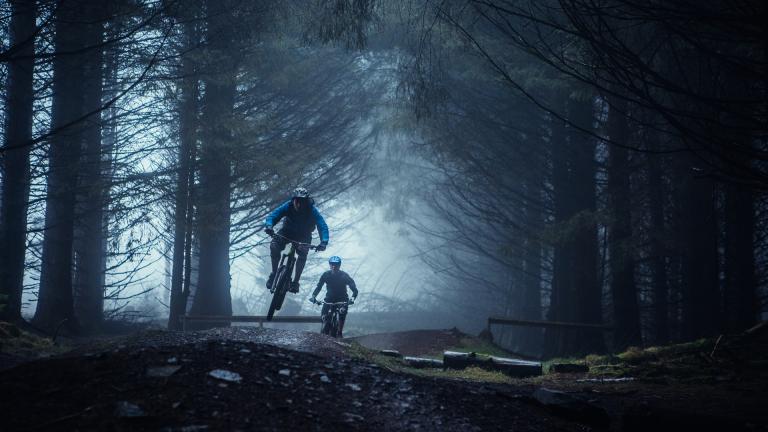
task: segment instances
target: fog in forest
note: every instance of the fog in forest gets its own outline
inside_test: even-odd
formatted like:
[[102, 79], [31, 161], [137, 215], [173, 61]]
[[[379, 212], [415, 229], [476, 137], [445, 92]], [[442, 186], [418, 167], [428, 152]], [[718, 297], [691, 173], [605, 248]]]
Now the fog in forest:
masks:
[[767, 316], [767, 75], [760, 2], [610, 2], [610, 9], [590, 1], [356, 1], [47, 0], [3, 2], [0, 6], [0, 77], [3, 109], [0, 232], [0, 319], [25, 321], [43, 331], [95, 335], [128, 321], [179, 330], [181, 315], [264, 315], [272, 296], [265, 286], [270, 270], [270, 238], [265, 232], [265, 218], [303, 186], [330, 228], [328, 249], [310, 253], [298, 294], [288, 294], [282, 315], [318, 315], [319, 309], [307, 302], [330, 257], [336, 254], [361, 293], [348, 318], [348, 335], [412, 329], [456, 327], [474, 335], [486, 328], [489, 317], [575, 324], [574, 328], [493, 325], [493, 340], [509, 350], [539, 356], [582, 354], [690, 340], [744, 330]]

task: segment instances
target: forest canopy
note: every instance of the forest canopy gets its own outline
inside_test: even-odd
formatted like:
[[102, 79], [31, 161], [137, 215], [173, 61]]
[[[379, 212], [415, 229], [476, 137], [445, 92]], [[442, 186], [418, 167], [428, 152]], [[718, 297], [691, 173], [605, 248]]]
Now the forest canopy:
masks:
[[312, 254], [298, 299], [304, 298], [328, 255], [342, 255], [361, 283], [360, 311], [372, 314], [402, 313], [479, 332], [489, 316], [582, 324], [573, 328], [493, 328], [497, 342], [514, 351], [549, 356], [580, 354], [688, 340], [745, 330], [766, 314], [766, 216], [768, 99], [764, 1], [493, 0], [292, 0], [281, 2], [233, 0], [11, 0], [0, 5], [0, 59], [2, 142], [0, 150], [0, 320], [28, 322], [42, 331], [99, 334], [114, 320], [161, 319], [171, 329], [180, 329], [182, 314], [260, 314], [268, 300], [263, 286], [269, 272], [265, 217], [298, 187], [306, 187], [331, 224], [330, 254]]

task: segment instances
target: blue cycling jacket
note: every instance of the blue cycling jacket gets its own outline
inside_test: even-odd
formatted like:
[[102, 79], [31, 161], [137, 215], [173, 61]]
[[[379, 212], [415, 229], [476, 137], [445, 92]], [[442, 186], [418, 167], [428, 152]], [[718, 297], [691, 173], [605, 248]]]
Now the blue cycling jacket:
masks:
[[320, 241], [328, 244], [329, 238], [329, 228], [317, 209], [312, 204], [311, 211], [297, 211], [292, 204], [292, 200], [288, 200], [273, 211], [267, 217], [265, 223], [265, 227], [273, 227], [283, 219], [283, 224], [279, 232], [282, 235], [297, 241], [306, 242], [310, 242], [313, 230], [317, 227], [320, 235]]

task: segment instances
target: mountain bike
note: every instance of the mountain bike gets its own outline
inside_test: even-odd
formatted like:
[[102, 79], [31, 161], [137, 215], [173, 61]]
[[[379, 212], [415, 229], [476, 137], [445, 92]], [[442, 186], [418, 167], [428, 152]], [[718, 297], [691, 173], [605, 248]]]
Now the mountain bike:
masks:
[[284, 250], [270, 290], [273, 295], [267, 314], [267, 320], [269, 321], [273, 318], [275, 311], [280, 310], [284, 301], [286, 295], [289, 290], [294, 268], [297, 258], [297, 249], [300, 247], [306, 247], [309, 249], [314, 249], [318, 246], [312, 244], [295, 241], [276, 233], [272, 236], [282, 237], [288, 241]]
[[336, 338], [341, 337], [340, 319], [340, 315], [345, 312], [349, 305], [355, 304], [351, 300], [350, 301], [336, 302], [315, 301], [314, 303], [318, 305], [328, 305], [329, 307], [326, 313], [322, 317], [321, 333]]

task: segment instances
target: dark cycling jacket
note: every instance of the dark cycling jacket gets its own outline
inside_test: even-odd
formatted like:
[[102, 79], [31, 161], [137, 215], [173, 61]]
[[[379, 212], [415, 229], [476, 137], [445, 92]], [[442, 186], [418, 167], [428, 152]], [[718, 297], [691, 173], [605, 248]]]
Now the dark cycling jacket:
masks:
[[359, 294], [354, 281], [346, 272], [340, 270], [335, 273], [329, 270], [322, 275], [311, 297], [316, 297], [322, 289], [323, 284], [327, 284], [327, 288], [325, 300], [327, 302], [339, 302], [349, 300], [346, 289], [348, 285], [355, 298]]
[[329, 243], [329, 233], [328, 226], [319, 212], [312, 204], [309, 210], [301, 211], [297, 211], [289, 200], [277, 208], [267, 216], [265, 226], [272, 227], [282, 219], [284, 219], [283, 224], [279, 232], [281, 235], [297, 241], [309, 243], [312, 237], [312, 232], [317, 228], [319, 232], [321, 242]]

